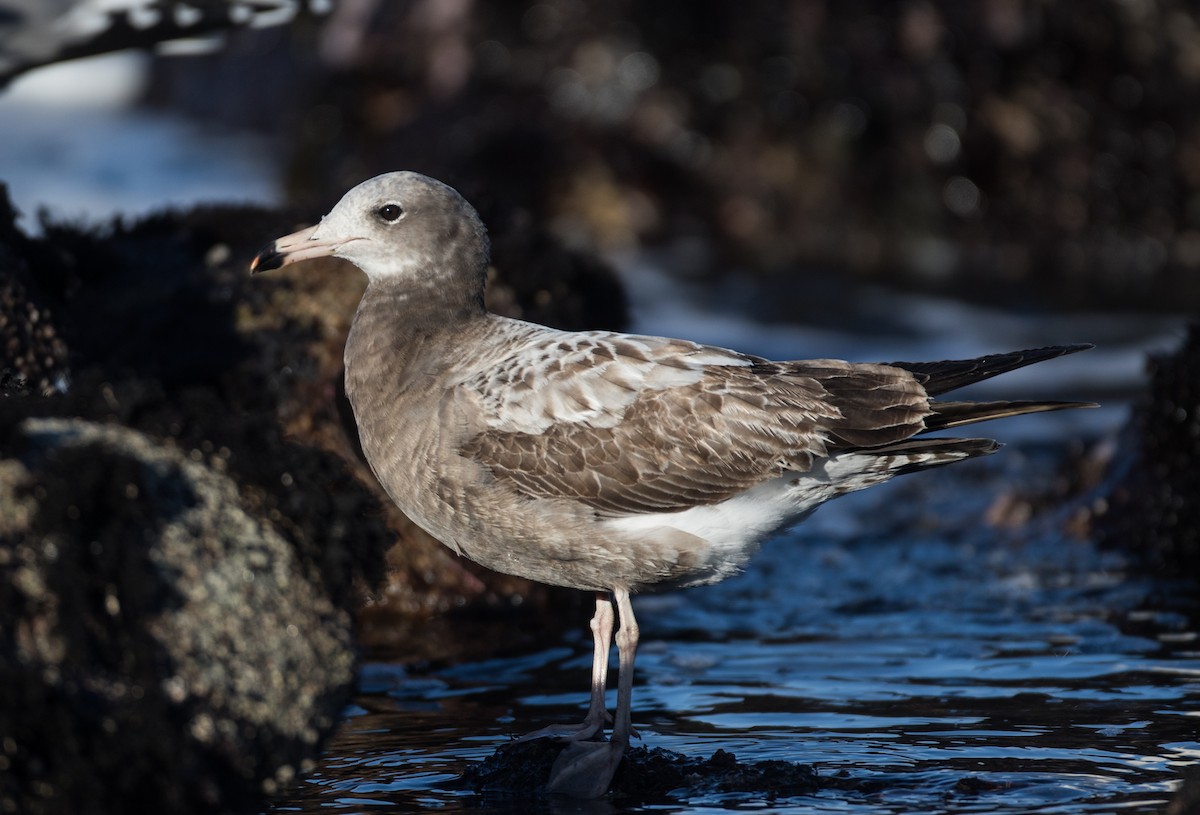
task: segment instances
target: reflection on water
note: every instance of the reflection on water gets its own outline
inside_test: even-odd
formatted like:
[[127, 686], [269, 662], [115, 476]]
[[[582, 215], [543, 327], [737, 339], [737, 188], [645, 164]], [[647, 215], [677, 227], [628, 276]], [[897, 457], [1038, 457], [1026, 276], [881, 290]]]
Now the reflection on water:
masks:
[[[814, 764], [820, 774], [877, 782], [768, 804], [771, 811], [864, 812], [1084, 812], [1161, 810], [1184, 766], [1200, 762], [1200, 620], [1193, 585], [1175, 585], [1138, 575], [1121, 557], [1060, 534], [1053, 519], [1016, 533], [983, 527], [979, 514], [1006, 484], [1034, 481], [1046, 468], [1040, 456], [1009, 449], [1001, 458], [922, 475], [825, 508], [797, 532], [767, 546], [745, 575], [712, 588], [638, 598], [644, 646], [639, 655], [634, 719], [645, 744], [703, 758], [723, 748], [744, 761], [775, 759]], [[577, 631], [537, 652], [421, 670], [380, 662], [366, 665], [360, 697], [323, 763], [275, 811], [368, 812], [432, 809], [501, 812], [529, 811], [529, 802], [484, 801], [453, 783], [468, 762], [479, 761], [514, 734], [554, 721], [578, 720], [585, 708], [590, 646], [583, 618]], [[745, 795], [704, 795], [653, 808], [668, 812], [762, 808], [768, 803]]]

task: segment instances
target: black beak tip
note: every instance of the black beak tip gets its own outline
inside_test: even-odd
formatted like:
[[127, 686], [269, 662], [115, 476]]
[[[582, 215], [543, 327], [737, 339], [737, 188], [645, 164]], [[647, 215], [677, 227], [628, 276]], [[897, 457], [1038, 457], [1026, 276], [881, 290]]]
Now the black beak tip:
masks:
[[277, 251], [276, 244], [273, 242], [262, 249], [255, 257], [251, 263], [250, 268], [251, 275], [269, 271], [280, 268], [283, 264], [284, 259], [284, 255]]

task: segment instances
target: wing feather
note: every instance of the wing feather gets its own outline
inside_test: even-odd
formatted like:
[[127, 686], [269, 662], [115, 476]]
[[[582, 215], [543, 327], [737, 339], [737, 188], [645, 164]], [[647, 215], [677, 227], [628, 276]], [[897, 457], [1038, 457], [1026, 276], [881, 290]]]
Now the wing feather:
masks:
[[582, 502], [604, 515], [670, 512], [719, 502], [786, 471], [804, 472], [833, 449], [890, 444], [920, 432], [930, 411], [927, 397], [911, 372], [883, 365], [856, 365], [838, 361], [774, 362], [683, 341], [595, 332], [565, 334], [545, 331], [518, 342], [498, 364], [461, 382], [457, 393], [481, 416], [480, 430], [464, 442], [462, 454], [480, 461], [499, 481], [532, 498], [564, 498]]

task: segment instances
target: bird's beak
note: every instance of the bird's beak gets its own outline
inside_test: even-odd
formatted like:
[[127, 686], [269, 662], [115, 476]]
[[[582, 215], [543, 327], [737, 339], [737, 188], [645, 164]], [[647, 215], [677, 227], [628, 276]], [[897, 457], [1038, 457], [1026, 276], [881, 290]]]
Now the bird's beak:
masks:
[[305, 260], [332, 255], [336, 249], [348, 241], [344, 238], [333, 240], [323, 240], [313, 237], [318, 227], [314, 225], [278, 239], [262, 249], [251, 262], [250, 273], [254, 274], [281, 268], [287, 265]]

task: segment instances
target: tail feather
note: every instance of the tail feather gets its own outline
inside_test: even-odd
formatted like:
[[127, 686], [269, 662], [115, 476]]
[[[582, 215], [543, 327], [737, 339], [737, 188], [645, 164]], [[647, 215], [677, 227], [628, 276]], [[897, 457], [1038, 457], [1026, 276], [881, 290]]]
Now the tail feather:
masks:
[[[1077, 408], [1097, 407], [1094, 403], [1059, 401], [938, 401], [931, 399], [927, 404], [930, 412], [912, 424], [887, 425], [909, 434], [904, 438], [872, 444], [855, 443], [859, 437], [847, 435], [846, 429], [839, 429], [839, 436], [849, 442], [849, 448], [876, 458], [886, 469], [886, 477], [925, 469], [969, 458], [991, 454], [1001, 447], [1001, 443], [985, 438], [962, 438], [926, 437], [922, 434], [990, 420], [1026, 414]], [[1076, 344], [989, 355], [974, 359], [919, 363], [894, 362], [888, 365], [909, 371], [930, 398], [1029, 365], [1091, 348], [1091, 344]], [[877, 408], [868, 418], [879, 419], [880, 412]], [[867, 430], [878, 430], [874, 425]]]
[[925, 419], [925, 432], [947, 429], [989, 420], [1027, 414], [1068, 409], [1097, 407], [1096, 403], [1060, 401], [1008, 401], [974, 402], [964, 401], [942, 402], [933, 401], [930, 406], [934, 412]]
[[915, 438], [867, 451], [873, 456], [880, 456], [892, 460], [887, 471], [893, 475], [904, 474], [979, 456], [988, 455], [1000, 449], [1003, 445], [995, 440], [982, 438]]
[[1072, 344], [981, 356], [975, 359], [912, 363], [908, 362], [895, 362], [887, 364], [908, 371], [914, 375], [930, 396], [936, 396], [1014, 370], [1036, 363], [1092, 348], [1093, 344]]

